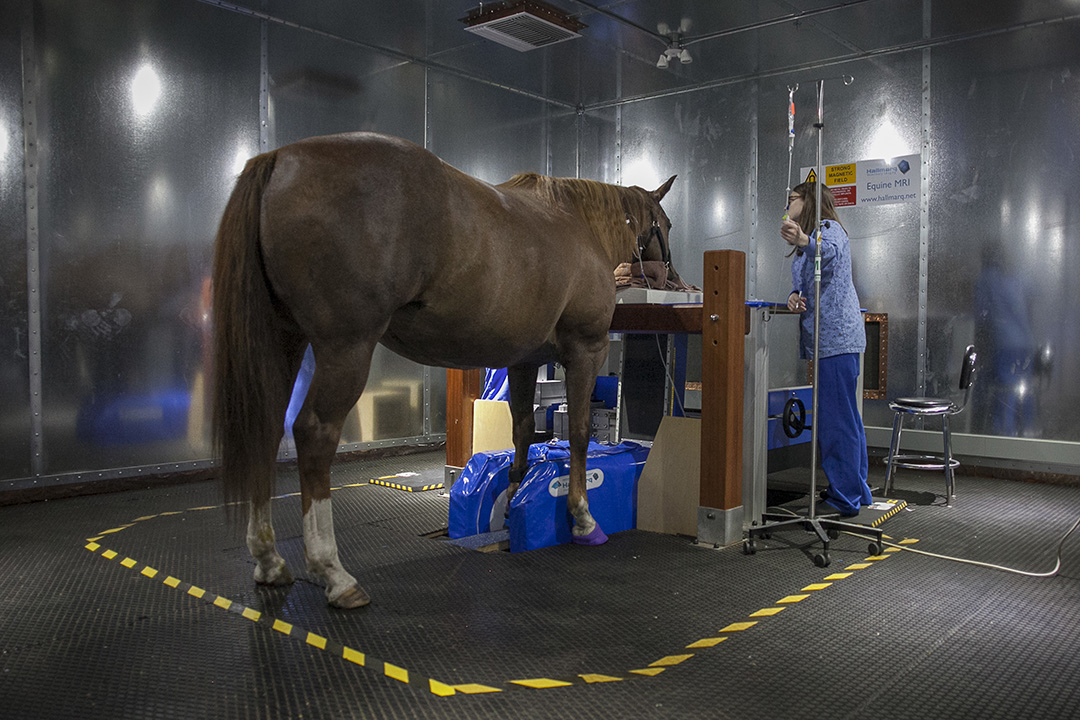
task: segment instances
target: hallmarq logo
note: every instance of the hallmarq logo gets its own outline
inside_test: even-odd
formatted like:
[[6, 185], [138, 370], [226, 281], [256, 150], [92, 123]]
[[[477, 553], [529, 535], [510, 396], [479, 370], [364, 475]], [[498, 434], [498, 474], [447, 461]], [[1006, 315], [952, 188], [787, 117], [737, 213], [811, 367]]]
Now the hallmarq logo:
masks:
[[[553, 497], [567, 496], [569, 488], [569, 477], [566, 475], [561, 475], [550, 482], [548, 488], [549, 494]], [[602, 470], [598, 469], [591, 469], [586, 471], [586, 489], [591, 490], [601, 486], [604, 481], [604, 474]]]

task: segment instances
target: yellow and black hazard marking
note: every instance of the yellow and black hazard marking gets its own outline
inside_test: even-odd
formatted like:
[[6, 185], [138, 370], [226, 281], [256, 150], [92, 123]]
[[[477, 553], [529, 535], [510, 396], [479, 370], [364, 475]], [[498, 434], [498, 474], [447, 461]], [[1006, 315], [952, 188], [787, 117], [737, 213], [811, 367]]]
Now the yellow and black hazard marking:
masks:
[[414, 474], [406, 473], [400, 473], [400, 474], [371, 479], [368, 483], [379, 485], [409, 492], [420, 492], [437, 489], [441, 489], [445, 486], [441, 481], [434, 483], [426, 483], [422, 477]]
[[[801, 589], [749, 614], [752, 619], [732, 622], [711, 634], [686, 645], [685, 650], [695, 651], [663, 656], [643, 667], [630, 669], [620, 674], [584, 673], [573, 676], [509, 679], [498, 686], [476, 683], [447, 683], [412, 672], [405, 668], [304, 629], [191, 584], [100, 544], [101, 540], [148, 520], [222, 506], [203, 506], [139, 517], [126, 524], [104, 530], [85, 540], [84, 548], [107, 560], [119, 560], [120, 565], [151, 580], [158, 580], [164, 585], [298, 641], [370, 671], [440, 697], [464, 695], [550, 689], [585, 684], [601, 684], [657, 676], [692, 659], [702, 652], [716, 647], [737, 634], [749, 631], [768, 619], [784, 612], [861, 570], [887, 559], [899, 548], [890, 547], [883, 554], [870, 556]], [[903, 539], [897, 545], [917, 544], [918, 539]], [[331, 488], [366, 487], [367, 482]], [[277, 499], [299, 494], [292, 493], [273, 498]]]
[[166, 586], [222, 609], [331, 654], [381, 675], [441, 696], [453, 695], [455, 691], [452, 686], [434, 679], [420, 676], [404, 668], [298, 627], [282, 620], [265, 615], [261, 612], [164, 573], [157, 569], [101, 545], [92, 540], [83, 547], [107, 560], [119, 560], [120, 565], [150, 579], [159, 579]]
[[882, 515], [869, 524], [872, 527], [877, 527], [908, 506], [906, 500], [891, 500], [887, 499], [883, 501], [893, 505], [891, 509], [884, 511]]

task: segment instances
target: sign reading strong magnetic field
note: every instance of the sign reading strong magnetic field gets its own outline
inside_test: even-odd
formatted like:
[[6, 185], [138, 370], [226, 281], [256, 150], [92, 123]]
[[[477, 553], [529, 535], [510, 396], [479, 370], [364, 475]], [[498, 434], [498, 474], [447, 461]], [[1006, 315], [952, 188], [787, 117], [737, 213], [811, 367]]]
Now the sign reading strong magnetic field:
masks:
[[[918, 202], [920, 198], [921, 168], [921, 155], [914, 154], [890, 159], [865, 160], [844, 164], [828, 165], [824, 167], [825, 183], [833, 193], [836, 207], [867, 206]], [[805, 181], [816, 180], [816, 168], [804, 167], [799, 175]]]

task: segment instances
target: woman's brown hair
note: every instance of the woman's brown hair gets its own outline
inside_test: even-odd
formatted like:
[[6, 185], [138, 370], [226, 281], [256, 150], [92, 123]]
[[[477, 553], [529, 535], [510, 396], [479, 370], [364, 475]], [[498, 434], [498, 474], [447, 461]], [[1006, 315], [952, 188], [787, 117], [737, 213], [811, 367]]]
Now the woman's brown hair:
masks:
[[[805, 234], [812, 237], [816, 229], [816, 182], [805, 182], [793, 187], [792, 192], [798, 195], [803, 201], [803, 206], [798, 223]], [[822, 185], [821, 200], [821, 219], [840, 222], [835, 210], [833, 195], [827, 186]]]

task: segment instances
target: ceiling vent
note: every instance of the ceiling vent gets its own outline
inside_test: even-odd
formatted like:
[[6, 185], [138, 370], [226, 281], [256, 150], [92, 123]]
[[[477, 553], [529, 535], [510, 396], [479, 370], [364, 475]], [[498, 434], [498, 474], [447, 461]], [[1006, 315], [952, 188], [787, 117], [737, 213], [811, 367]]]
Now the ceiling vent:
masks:
[[482, 4], [461, 21], [466, 24], [466, 30], [519, 51], [527, 51], [580, 37], [579, 30], [587, 26], [558, 9], [539, 0], [509, 0], [511, 1]]

